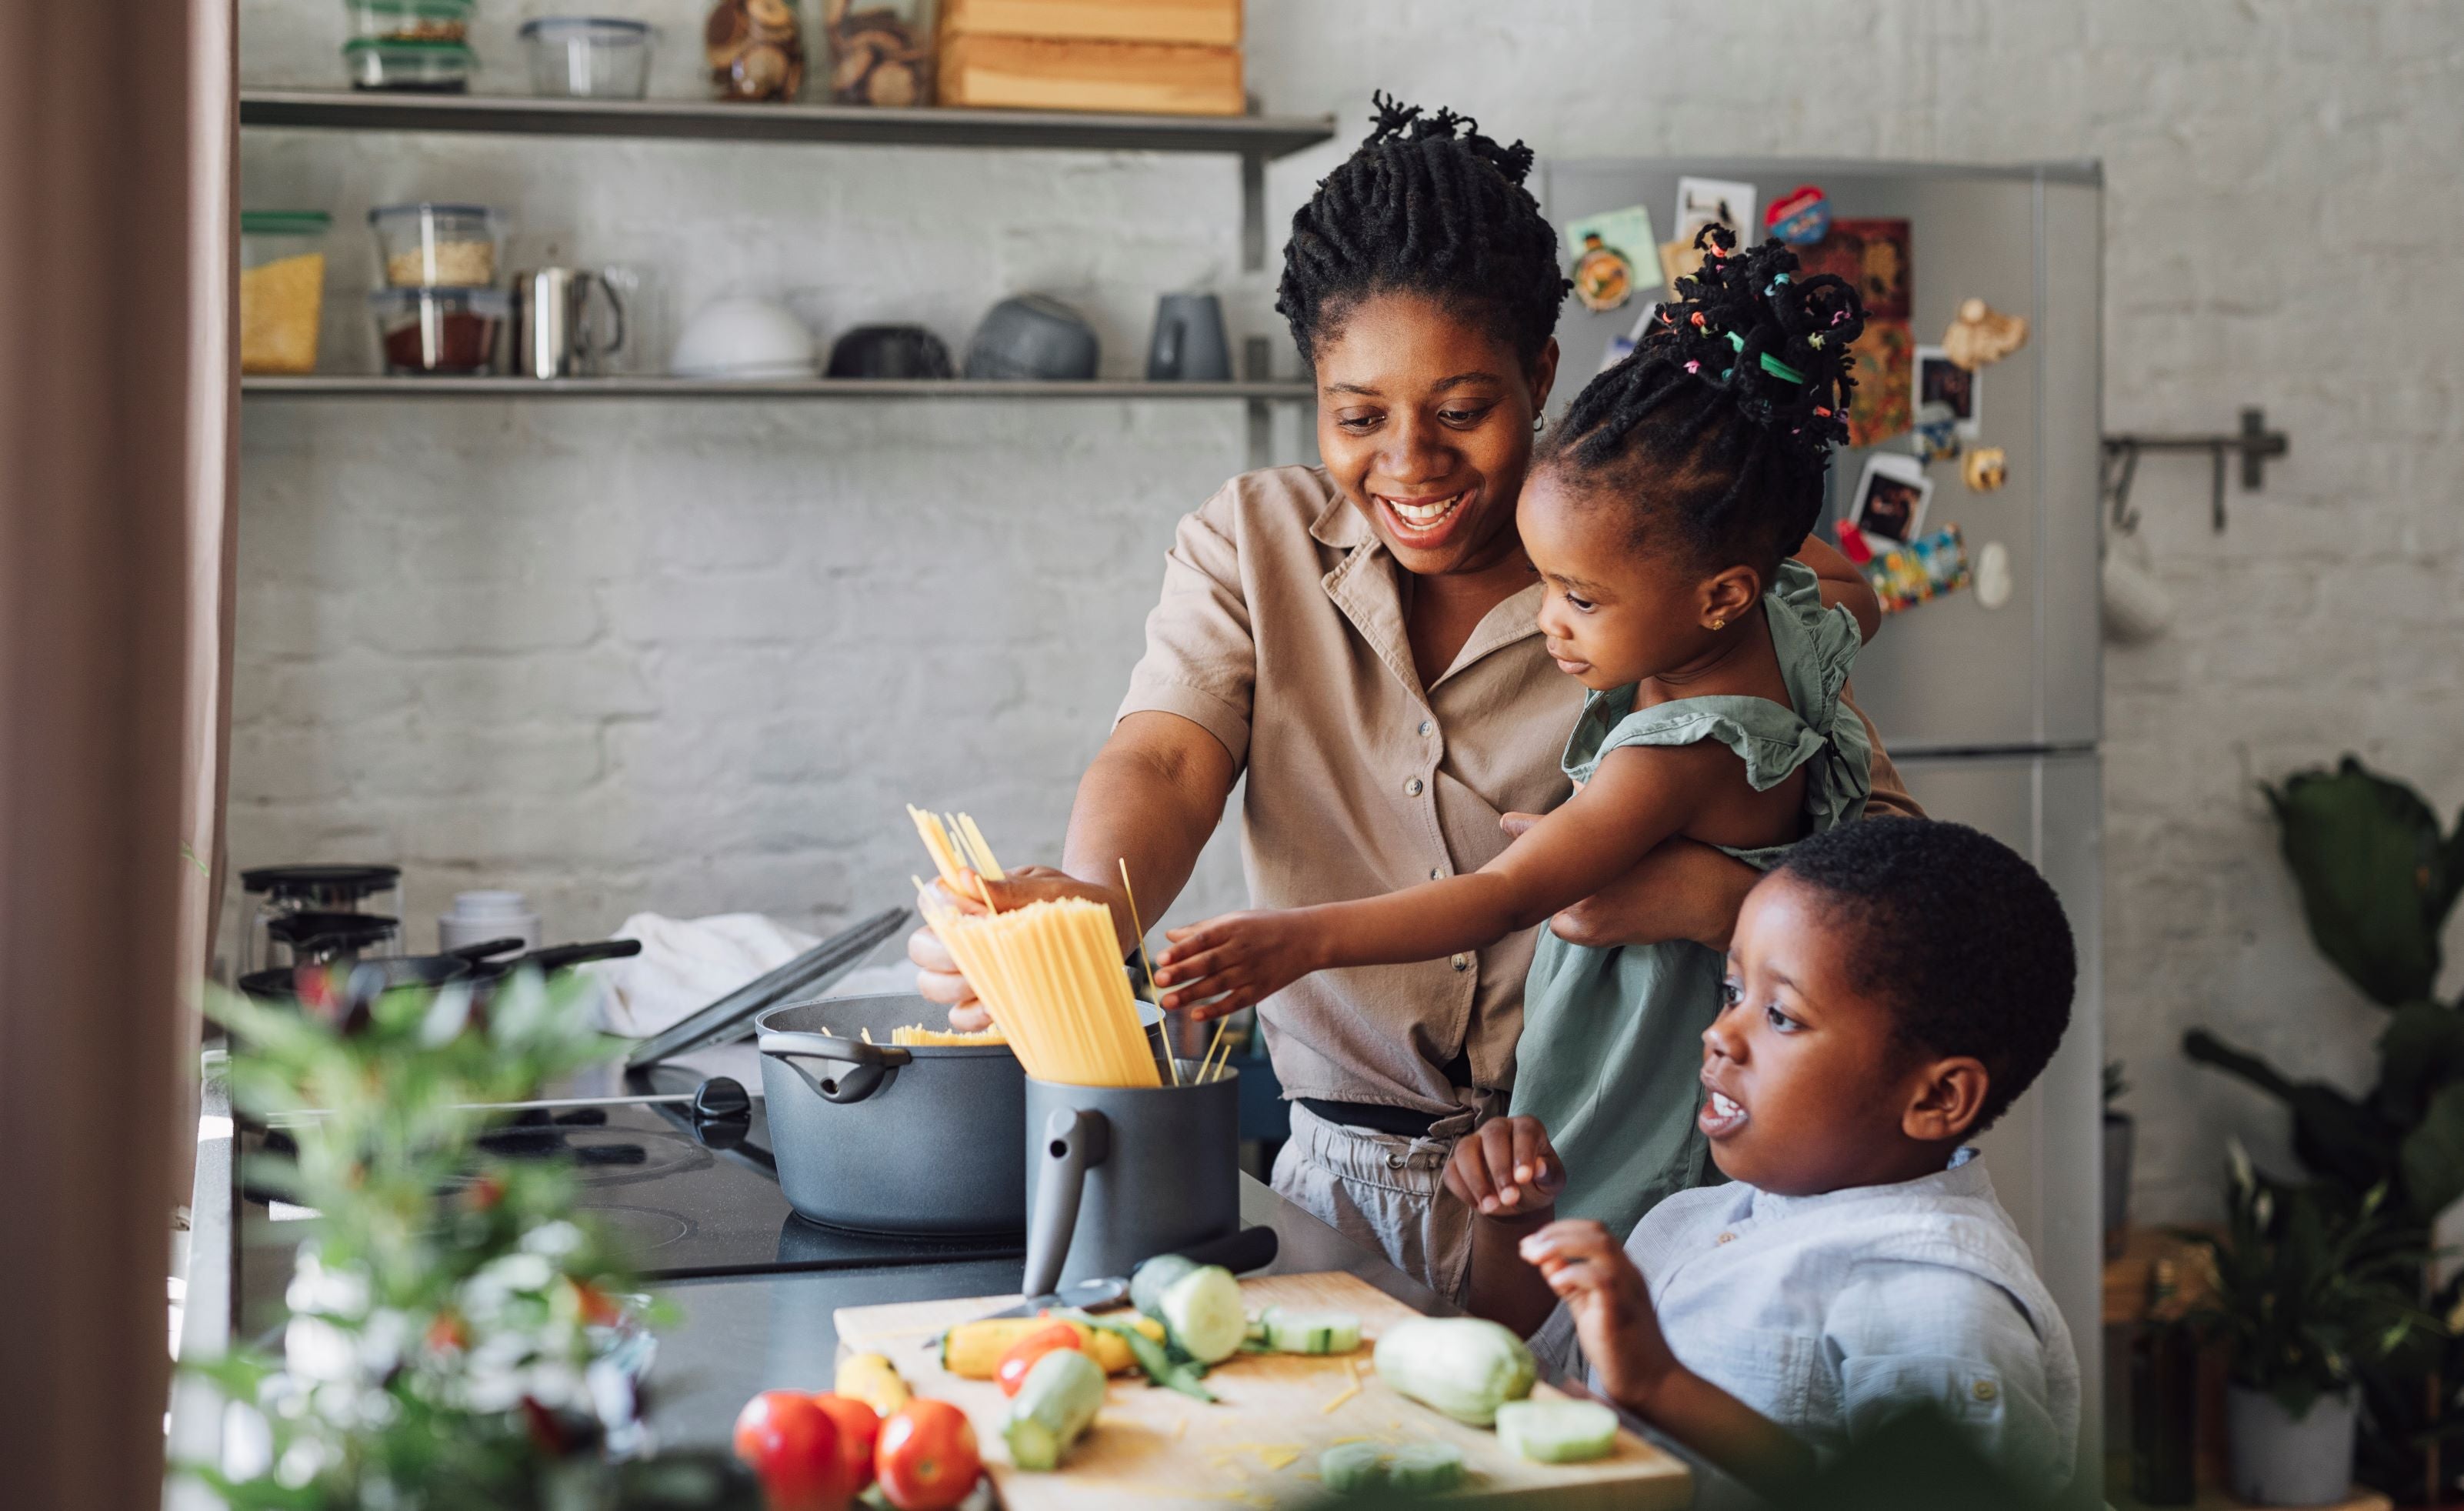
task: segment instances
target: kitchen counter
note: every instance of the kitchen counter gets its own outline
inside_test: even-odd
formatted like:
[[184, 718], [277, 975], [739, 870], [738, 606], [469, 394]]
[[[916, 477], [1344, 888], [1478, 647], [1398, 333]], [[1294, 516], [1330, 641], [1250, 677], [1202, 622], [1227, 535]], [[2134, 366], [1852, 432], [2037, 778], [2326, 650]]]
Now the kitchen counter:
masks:
[[[837, 1342], [833, 1314], [842, 1307], [1016, 1293], [1022, 1264], [1015, 1252], [941, 1258], [921, 1244], [891, 1263], [835, 1261], [832, 1268], [668, 1278], [654, 1283], [677, 1316], [658, 1332], [658, 1353], [647, 1378], [648, 1416], [659, 1445], [669, 1448], [725, 1446], [742, 1402], [765, 1389], [826, 1390], [834, 1375]], [[287, 1279], [287, 1245], [272, 1237], [260, 1209], [236, 1197], [232, 1139], [216, 1084], [204, 1139], [189, 1249], [189, 1308], [182, 1343], [187, 1357], [202, 1357], [237, 1331], [262, 1337]], [[1281, 1244], [1277, 1259], [1265, 1273], [1347, 1272], [1419, 1311], [1446, 1315], [1455, 1309], [1373, 1251], [1350, 1240], [1245, 1174], [1240, 1191], [1243, 1225], [1273, 1227]], [[219, 1438], [219, 1415], [209, 1393], [184, 1388], [173, 1401], [172, 1436], [187, 1454], [207, 1457]], [[1761, 1503], [1702, 1460], [1628, 1417], [1629, 1424], [1690, 1465], [1699, 1507], [1740, 1507]]]

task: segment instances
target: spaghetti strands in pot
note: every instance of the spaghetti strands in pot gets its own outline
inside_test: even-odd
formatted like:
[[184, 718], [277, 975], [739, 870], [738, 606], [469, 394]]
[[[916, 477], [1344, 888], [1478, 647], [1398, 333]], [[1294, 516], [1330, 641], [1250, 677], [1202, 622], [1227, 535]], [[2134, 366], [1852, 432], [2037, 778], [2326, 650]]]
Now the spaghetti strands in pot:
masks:
[[[1057, 1084], [1154, 1088], [1161, 1083], [1151, 1042], [1141, 1024], [1109, 907], [1084, 899], [1055, 899], [978, 916], [952, 908], [918, 881], [919, 899], [927, 918], [1030, 1077]], [[945, 818], [910, 807], [912, 817], [949, 890], [964, 896], [957, 873], [969, 869], [987, 881], [1004, 878], [979, 830], [966, 815]]]

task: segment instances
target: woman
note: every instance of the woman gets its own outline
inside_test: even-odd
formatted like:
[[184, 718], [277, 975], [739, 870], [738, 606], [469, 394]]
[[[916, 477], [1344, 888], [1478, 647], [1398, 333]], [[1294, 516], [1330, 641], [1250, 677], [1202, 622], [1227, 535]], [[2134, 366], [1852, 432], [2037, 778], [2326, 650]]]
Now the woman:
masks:
[[[1060, 868], [1024, 867], [993, 895], [1000, 906], [1067, 894], [1111, 906], [1126, 951], [1135, 942], [1118, 876], [1124, 861], [1152, 920], [1172, 905], [1244, 771], [1243, 854], [1255, 906], [1287, 907], [1377, 893], [1482, 865], [1505, 846], [1517, 815], [1548, 811], [1571, 793], [1558, 762], [1584, 691], [1551, 664], [1534, 618], [1543, 592], [1515, 533], [1515, 508], [1558, 360], [1552, 331], [1565, 288], [1554, 232], [1523, 185], [1531, 151], [1499, 144], [1446, 110], [1430, 117], [1380, 99], [1376, 128], [1295, 216], [1278, 302], [1317, 381], [1320, 468], [1279, 468], [1238, 477], [1179, 525], [1147, 642], [1111, 735], [1079, 785]], [[1469, 1264], [1471, 1214], [1441, 1183], [1453, 1141], [1503, 1108], [1512, 1079], [1529, 933], [1474, 956], [1317, 974], [1261, 1006], [1268, 1051], [1292, 1107], [1292, 1133], [1273, 1172], [1278, 1192], [1451, 1298]], [[1722, 949], [1754, 872], [1708, 849], [1674, 847], [1551, 925], [1562, 937], [1597, 945], [1688, 937]], [[981, 1026], [962, 978], [928, 930], [910, 941], [928, 996], [954, 1004], [954, 1024]], [[1905, 799], [1878, 747], [1876, 787]]]

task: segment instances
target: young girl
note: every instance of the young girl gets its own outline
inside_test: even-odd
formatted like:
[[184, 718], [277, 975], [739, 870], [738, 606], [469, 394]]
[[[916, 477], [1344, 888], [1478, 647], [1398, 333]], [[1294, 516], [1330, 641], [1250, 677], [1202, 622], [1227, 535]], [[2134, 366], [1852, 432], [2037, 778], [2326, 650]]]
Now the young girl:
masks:
[[[1501, 943], [1614, 882], [1667, 840], [1689, 838], [1766, 867], [1798, 838], [1859, 818], [1870, 786], [1870, 743], [1840, 694], [1861, 637], [1858, 616], [1822, 606], [1815, 572], [1794, 559], [1818, 516], [1831, 448], [1844, 440], [1852, 344], [1864, 323], [1856, 293], [1837, 276], [1797, 277], [1795, 256], [1776, 242], [1739, 254], [1724, 227], [1704, 231], [1705, 262], [1636, 353], [1585, 388], [1536, 461], [1516, 511], [1522, 541], [1548, 593], [1537, 618], [1555, 666], [1590, 690], [1562, 764], [1581, 789], [1481, 869], [1364, 900], [1231, 914], [1174, 931], [1156, 969], [1169, 1009], [1207, 1001], [1210, 1015], [1257, 1001], [1313, 971], [1448, 957], [1466, 971], [1473, 953]], [[1559, 1208], [1627, 1231], [1656, 1201], [1712, 1174], [1696, 1114], [1695, 1042], [1720, 1007], [1721, 956], [1691, 942], [1599, 949], [1570, 946], [1544, 930], [1528, 977], [1511, 1110], [1545, 1124], [1575, 1176]]]

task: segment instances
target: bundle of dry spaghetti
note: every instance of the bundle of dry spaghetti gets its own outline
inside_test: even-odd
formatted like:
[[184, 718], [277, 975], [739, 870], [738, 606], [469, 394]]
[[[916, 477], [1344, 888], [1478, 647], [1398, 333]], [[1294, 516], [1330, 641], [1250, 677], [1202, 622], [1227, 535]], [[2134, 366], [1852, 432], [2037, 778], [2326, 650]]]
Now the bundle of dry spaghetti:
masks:
[[[951, 908], [918, 881], [919, 895], [928, 920], [975, 990], [1030, 1077], [1067, 1084], [1152, 1087], [1161, 1082], [1125, 972], [1110, 909], [1083, 898], [1042, 901], [979, 917]], [[962, 868], [991, 881], [1003, 877], [971, 819], [945, 820], [910, 808], [945, 885], [963, 895]]]

